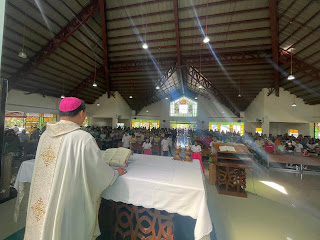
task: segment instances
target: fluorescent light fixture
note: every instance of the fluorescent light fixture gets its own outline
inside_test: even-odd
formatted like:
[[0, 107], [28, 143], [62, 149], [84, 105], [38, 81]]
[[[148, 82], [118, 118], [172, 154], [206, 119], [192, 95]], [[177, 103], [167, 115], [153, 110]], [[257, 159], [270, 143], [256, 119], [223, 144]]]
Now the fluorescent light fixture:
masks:
[[209, 36], [205, 36], [204, 40], [203, 38], [203, 43], [207, 43], [211, 40], [207, 37]]
[[148, 49], [148, 47], [147, 43], [143, 43], [142, 48], [144, 49]]
[[95, 87], [97, 87], [97, 85], [95, 81], [92, 86]]
[[23, 50], [19, 52], [18, 55], [20, 58], [25, 58], [23, 59], [27, 58], [27, 55], [26, 54]]
[[294, 103], [290, 106], [294, 107], [298, 106]]
[[291, 81], [295, 79], [294, 75], [290, 74], [287, 78], [287, 80]]
[[288, 194], [285, 188], [282, 186], [274, 182], [266, 181], [259, 181], [262, 183], [282, 193], [286, 195], [288, 195]]
[[61, 95], [61, 99], [65, 98], [65, 96], [63, 95]]
[[129, 98], [132, 99], [133, 98], [130, 94]]

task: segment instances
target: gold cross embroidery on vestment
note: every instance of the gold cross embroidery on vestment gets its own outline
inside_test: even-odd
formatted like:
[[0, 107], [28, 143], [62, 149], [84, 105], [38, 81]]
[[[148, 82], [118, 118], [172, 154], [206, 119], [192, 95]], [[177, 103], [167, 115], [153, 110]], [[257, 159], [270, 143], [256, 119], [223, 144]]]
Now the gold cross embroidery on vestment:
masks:
[[42, 198], [40, 198], [31, 208], [36, 218], [37, 222], [38, 222], [45, 213], [44, 204]]
[[53, 150], [52, 151], [51, 144], [49, 147], [42, 152], [40, 156], [44, 159], [44, 162], [47, 168], [50, 164], [51, 164], [56, 157]]

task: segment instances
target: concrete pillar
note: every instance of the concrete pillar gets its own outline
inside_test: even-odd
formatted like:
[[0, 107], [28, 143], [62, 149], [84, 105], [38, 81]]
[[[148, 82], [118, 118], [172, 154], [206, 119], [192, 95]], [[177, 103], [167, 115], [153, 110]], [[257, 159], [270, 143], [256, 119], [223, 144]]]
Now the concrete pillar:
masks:
[[4, 24], [5, 8], [6, 0], [2, 0], [1, 2], [0, 0], [0, 67], [1, 65], [1, 61], [2, 51], [3, 35]]
[[269, 119], [266, 115], [263, 120], [262, 127], [262, 133], [267, 135], [268, 136], [269, 136], [270, 130], [270, 124]]
[[116, 114], [115, 113], [112, 119], [112, 126], [113, 128], [117, 128], [118, 119], [118, 115]]

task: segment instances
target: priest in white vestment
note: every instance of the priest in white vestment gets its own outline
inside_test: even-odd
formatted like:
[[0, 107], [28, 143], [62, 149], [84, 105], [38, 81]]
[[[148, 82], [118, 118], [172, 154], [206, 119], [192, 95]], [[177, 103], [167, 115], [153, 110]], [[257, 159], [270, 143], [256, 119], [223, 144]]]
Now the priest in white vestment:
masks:
[[89, 240], [96, 239], [100, 234], [98, 223], [98, 212], [100, 204], [100, 194], [113, 183], [118, 176], [124, 174], [125, 170], [121, 168], [115, 170], [108, 166], [102, 159], [101, 153], [94, 138], [88, 133], [80, 129], [81, 126], [86, 116], [85, 111], [85, 104], [82, 100], [71, 97], [62, 99], [59, 108], [61, 121], [56, 123], [48, 123], [46, 130], [41, 137], [39, 143], [37, 151], [34, 170], [30, 192], [26, 227], [24, 240]]

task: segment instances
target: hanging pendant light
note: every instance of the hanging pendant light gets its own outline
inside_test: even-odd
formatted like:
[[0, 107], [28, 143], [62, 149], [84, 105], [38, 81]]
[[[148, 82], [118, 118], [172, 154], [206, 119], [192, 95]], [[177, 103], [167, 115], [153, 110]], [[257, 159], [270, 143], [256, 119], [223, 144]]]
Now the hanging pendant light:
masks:
[[133, 98], [131, 94], [129, 97], [131, 100]]
[[210, 40], [208, 36], [207, 30], [207, 26], [208, 12], [208, 0], [207, 0], [206, 13], [206, 34], [203, 40], [203, 43], [209, 43]]
[[239, 98], [243, 97], [242, 96], [239, 92], [238, 97]]
[[159, 90], [161, 88], [158, 86], [156, 86], [156, 89]]
[[197, 98], [199, 97], [195, 97], [195, 100], [199, 99]]
[[98, 102], [97, 104], [98, 108], [100, 105]]
[[[95, 87], [97, 87], [96, 78], [96, 58], [95, 61], [95, 68], [94, 77], [94, 81], [92, 86]], [[94, 54], [94, 56], [95, 56], [95, 55]]]
[[290, 106], [294, 107], [298, 106], [294, 103]]
[[144, 42], [142, 46], [143, 49], [148, 49], [147, 41], [146, 37], [147, 33], [147, 7], [145, 6], [146, 13], [145, 16], [145, 35]]
[[20, 52], [18, 54], [19, 57], [25, 59], [27, 58], [27, 54], [24, 52], [24, 48], [25, 36], [25, 32], [26, 26], [24, 25], [23, 37], [22, 42], [22, 48]]
[[287, 78], [287, 80], [291, 81], [295, 79], [294, 75], [292, 73], [292, 50], [293, 50], [291, 47], [291, 69], [290, 74]]
[[66, 97], [63, 95], [61, 95], [61, 99], [64, 99]]

